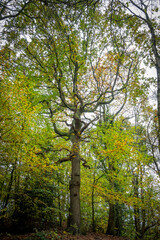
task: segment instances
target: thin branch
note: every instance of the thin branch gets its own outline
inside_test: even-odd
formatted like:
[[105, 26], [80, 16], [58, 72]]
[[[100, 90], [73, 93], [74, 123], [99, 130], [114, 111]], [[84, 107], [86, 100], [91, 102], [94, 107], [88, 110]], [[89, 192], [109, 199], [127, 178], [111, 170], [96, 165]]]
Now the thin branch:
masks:
[[94, 121], [98, 120], [99, 117], [94, 118], [91, 122], [90, 120], [90, 122], [85, 124], [81, 129], [80, 134], [82, 134], [84, 130], [88, 128], [88, 126], [94, 122]]
[[80, 160], [83, 161], [82, 165], [86, 168], [90, 169], [90, 167], [91, 166], [87, 165], [87, 162], [84, 158], [80, 157]]
[[[0, 21], [8, 18], [14, 18], [20, 15], [26, 7], [28, 4], [32, 2], [32, 0], [30, 0], [24, 4], [20, 10], [15, 10], [11, 9], [11, 11], [19, 11], [15, 14], [13, 14], [7, 15], [3, 17], [2, 14], [2, 10], [0, 13]], [[4, 7], [3, 10], [4, 12], [5, 9], [9, 9], [10, 10], [9, 8], [1, 3], [0, 4], [0, 5]]]

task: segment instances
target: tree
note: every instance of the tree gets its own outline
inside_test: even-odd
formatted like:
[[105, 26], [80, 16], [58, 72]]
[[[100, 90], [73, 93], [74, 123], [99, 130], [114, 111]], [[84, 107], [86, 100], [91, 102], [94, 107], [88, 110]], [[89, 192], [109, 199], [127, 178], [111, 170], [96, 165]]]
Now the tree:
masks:
[[[137, 28], [141, 31], [141, 21], [136, 17], [131, 18], [130, 14], [125, 12], [123, 8], [117, 10], [117, 5], [111, 12], [108, 4], [106, 9], [97, 1], [62, 1], [32, 1], [15, 17], [7, 17], [4, 34], [7, 44], [1, 52], [3, 58], [2, 63], [3, 80], [1, 84], [1, 89], [5, 90], [2, 97], [1, 106], [3, 115], [0, 124], [3, 133], [1, 150], [2, 156], [0, 184], [2, 188], [2, 199], [4, 206], [9, 207], [9, 203], [14, 203], [14, 219], [18, 219], [19, 223], [22, 216], [21, 211], [27, 215], [30, 204], [40, 219], [47, 219], [47, 214], [54, 209], [54, 219], [59, 219], [59, 226], [63, 224], [63, 218], [69, 210], [68, 224], [73, 233], [79, 233], [81, 224], [80, 212], [80, 174], [82, 177], [82, 206], [88, 209], [83, 214], [84, 224], [91, 224], [94, 231], [98, 229], [98, 219], [104, 218], [108, 213], [108, 234], [123, 234], [123, 226], [127, 228], [126, 232], [130, 230], [125, 222], [124, 211], [127, 216], [127, 221], [133, 223], [134, 217], [136, 231], [143, 235], [138, 221], [139, 215], [143, 226], [150, 227], [149, 217], [142, 203], [146, 201], [151, 205], [157, 202], [156, 191], [149, 194], [154, 198], [153, 202], [149, 202], [145, 182], [152, 183], [146, 178], [147, 172], [144, 171], [145, 177], [141, 177], [141, 170], [150, 164], [147, 154], [141, 154], [140, 143], [135, 141], [131, 125], [123, 118], [121, 122], [116, 118], [127, 102], [127, 95], [135, 106], [137, 95], [140, 101], [146, 102], [142, 96], [144, 91], [148, 89], [141, 81], [143, 72], [140, 68], [141, 57], [137, 49], [139, 45], [142, 52], [138, 36], [135, 32]], [[95, 123], [101, 125], [97, 128], [99, 132], [95, 134]], [[92, 173], [92, 182], [86, 186], [87, 180], [91, 178]], [[70, 201], [67, 192], [67, 184], [69, 185]], [[36, 193], [39, 201], [35, 205], [35, 197]], [[144, 33], [143, 43], [148, 44]], [[107, 108], [111, 109], [111, 120], [109, 114]], [[91, 149], [84, 151], [84, 145]], [[121, 21], [123, 17], [131, 21]], [[6, 152], [10, 153], [10, 157], [6, 158]], [[105, 220], [100, 227], [105, 228]], [[71, 164], [71, 176], [69, 180], [70, 165]], [[81, 162], [84, 167], [81, 174]], [[18, 197], [13, 198], [17, 190]], [[85, 220], [90, 215], [93, 219]], [[139, 190], [146, 193], [140, 195]], [[10, 133], [10, 139], [7, 133], [8, 129]], [[35, 210], [42, 208], [42, 212]], [[114, 0], [109, 6], [113, 6]], [[118, 17], [116, 11], [120, 11]], [[108, 119], [110, 124], [106, 125]], [[94, 138], [94, 143], [90, 140]], [[63, 164], [64, 168], [59, 167]]]
[[[36, 4], [36, 1], [32, 0], [23, 0], [25, 1], [19, 0], [18, 1], [12, 0], [4, 0], [4, 1], [0, 3], [0, 21], [7, 19], [14, 18], [15, 18], [21, 14], [24, 14], [25, 16], [25, 8], [32, 4]], [[87, 5], [94, 4], [94, 5], [98, 3], [100, 1], [95, 0], [81, 1], [73, 1], [65, 0], [67, 1], [59, 0], [54, 0], [48, 1], [44, 0], [40, 0], [38, 1], [45, 5], [47, 5], [45, 6], [56, 4], [62, 5], [70, 7], [81, 5]]]
[[[59, 213], [57, 209], [57, 188], [59, 191], [65, 187], [58, 186], [59, 179], [57, 179], [56, 173], [59, 167], [53, 163], [53, 158], [58, 159], [58, 154], [53, 151], [47, 152], [47, 148], [52, 144], [53, 145], [55, 135], [47, 122], [40, 114], [43, 110], [37, 95], [35, 97], [34, 84], [22, 73], [15, 73], [11, 65], [14, 53], [7, 48], [1, 50], [1, 55], [3, 56], [1, 81], [0, 82], [0, 113], [1, 111], [0, 120], [0, 144], [0, 204], [1, 202], [0, 217], [1, 231], [33, 231], [34, 227], [46, 227], [58, 220], [55, 220]], [[63, 175], [63, 171], [59, 171], [59, 176]], [[65, 143], [59, 142], [59, 146]], [[63, 211], [61, 213], [63, 216]]]
[[[125, 192], [125, 185], [122, 178], [123, 174], [122, 172], [127, 170], [125, 168], [126, 163], [130, 157], [131, 153], [131, 147], [133, 143], [132, 131], [126, 127], [124, 123], [120, 120], [113, 122], [112, 117], [107, 119], [109, 120], [102, 123], [102, 126], [98, 127], [98, 134], [99, 138], [97, 138], [97, 145], [96, 147], [94, 142], [94, 150], [100, 162], [100, 168], [108, 184], [107, 188], [108, 194], [107, 198], [108, 198], [109, 209], [108, 216], [108, 222], [107, 229], [106, 233], [110, 235], [122, 235], [123, 217], [123, 208], [122, 203], [126, 203], [127, 199], [123, 202], [123, 197], [122, 197]], [[125, 181], [130, 182], [127, 172], [125, 176]], [[98, 144], [99, 140], [101, 144]]]
[[[151, 228], [155, 228], [155, 235], [158, 234], [157, 229], [159, 225], [159, 219], [155, 216], [158, 216], [159, 208], [157, 210], [158, 196], [158, 189], [153, 187], [154, 183], [157, 187], [158, 181], [149, 172], [148, 164], [152, 161], [150, 156], [147, 152], [145, 129], [140, 125], [135, 128], [123, 118], [116, 120], [112, 125], [102, 124], [102, 126], [98, 128], [98, 137], [93, 137], [94, 141], [92, 142], [93, 146], [93, 151], [99, 163], [98, 171], [99, 175], [103, 174], [103, 180], [105, 177], [105, 184], [98, 184], [95, 188], [101, 197], [102, 195], [108, 202], [108, 219], [107, 234], [131, 236], [141, 239], [145, 236], [150, 236]], [[154, 206], [156, 210], [153, 210]], [[128, 226], [132, 226], [132, 229]]]
[[[126, 16], [122, 16], [122, 21], [125, 21], [125, 18], [129, 19], [131, 17], [131, 21], [128, 21], [127, 26], [133, 19], [137, 19], [139, 23], [138, 24], [137, 26], [133, 25], [131, 26], [136, 30], [135, 39], [135, 43], [142, 49], [141, 53], [144, 57], [150, 64], [150, 65], [155, 67], [157, 74], [157, 112], [159, 128], [160, 128], [160, 63], [159, 42], [159, 36], [158, 17], [159, 19], [158, 13], [159, 9], [158, 5], [158, 1], [154, 2], [150, 1], [145, 1], [141, 0], [135, 1], [129, 0], [131, 1], [121, 1], [117, 0], [119, 1], [112, 1], [112, 4], [118, 2], [126, 12]], [[115, 6], [114, 11], [115, 15], [117, 15], [118, 9], [117, 10]], [[159, 144], [160, 142], [160, 134], [158, 133]], [[120, 21], [120, 19], [117, 20]], [[148, 33], [149, 30], [149, 35]]]
[[[133, 78], [137, 65], [136, 53], [132, 50], [123, 49], [116, 53], [109, 37], [110, 31], [106, 18], [103, 14], [100, 9], [91, 6], [83, 6], [79, 9], [75, 8], [68, 9], [59, 5], [51, 6], [38, 3], [38, 8], [34, 5], [34, 12], [32, 8], [32, 19], [27, 27], [29, 35], [19, 38], [19, 40], [15, 45], [21, 52], [16, 61], [17, 68], [24, 72], [29, 79], [37, 84], [39, 93], [41, 93], [41, 103], [43, 103], [46, 109], [46, 114], [50, 114], [51, 121], [55, 132], [59, 137], [70, 140], [71, 146], [66, 157], [59, 159], [59, 162], [71, 161], [72, 165], [72, 171], [70, 185], [70, 225], [74, 233], [80, 232], [80, 160], [85, 164], [85, 160], [80, 156], [80, 144], [86, 136], [87, 130], [97, 118], [97, 114], [101, 106], [117, 102], [121, 99], [122, 103], [119, 107], [120, 110], [126, 101], [126, 89], [129, 81]], [[20, 17], [15, 28], [19, 28], [18, 24], [24, 25], [25, 17]], [[35, 13], [38, 14], [39, 18], [36, 18]], [[86, 114], [93, 113], [89, 117]]]

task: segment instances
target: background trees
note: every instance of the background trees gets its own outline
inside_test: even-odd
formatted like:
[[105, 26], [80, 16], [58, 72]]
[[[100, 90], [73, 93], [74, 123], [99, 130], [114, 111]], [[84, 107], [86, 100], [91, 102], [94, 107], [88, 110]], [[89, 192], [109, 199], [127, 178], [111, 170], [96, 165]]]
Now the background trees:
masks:
[[[160, 79], [160, 73], [159, 75], [160, 69], [160, 65], [159, 42], [159, 14], [158, 16], [159, 10], [159, 5], [157, 1], [135, 1], [137, 2], [130, 0], [132, 1], [112, 1], [111, 7], [113, 12], [112, 16], [114, 20], [118, 23], [121, 19], [116, 19], [117, 14], [122, 17], [121, 20], [125, 18], [126, 17], [128, 17], [132, 20], [127, 23], [133, 30], [134, 32], [134, 38], [135, 44], [139, 47], [140, 51], [140, 56], [142, 57], [142, 61], [148, 66], [154, 67], [156, 71], [156, 75], [157, 95], [156, 93], [157, 101], [157, 108], [158, 126], [160, 126], [160, 112], [159, 114], [160, 108], [160, 89], [159, 85]], [[117, 2], [124, 9], [127, 14], [127, 16], [125, 16], [121, 15], [117, 7]], [[158, 136], [157, 134], [158, 142], [160, 142], [159, 138], [160, 134], [158, 129]], [[132, 19], [135, 19], [134, 25], [133, 23]]]

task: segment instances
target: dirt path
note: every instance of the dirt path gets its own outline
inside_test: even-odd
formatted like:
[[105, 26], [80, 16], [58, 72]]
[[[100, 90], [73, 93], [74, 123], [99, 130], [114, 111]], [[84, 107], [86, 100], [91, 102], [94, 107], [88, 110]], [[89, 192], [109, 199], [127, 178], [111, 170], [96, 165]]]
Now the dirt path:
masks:
[[89, 233], [85, 235], [80, 235], [74, 236], [64, 231], [64, 232], [57, 233], [55, 232], [39, 232], [35, 234], [16, 235], [9, 235], [11, 234], [4, 235], [0, 235], [0, 239], [3, 240], [43, 240], [41, 239], [46, 240], [128, 240], [130, 239], [116, 236], [112, 236], [99, 233]]

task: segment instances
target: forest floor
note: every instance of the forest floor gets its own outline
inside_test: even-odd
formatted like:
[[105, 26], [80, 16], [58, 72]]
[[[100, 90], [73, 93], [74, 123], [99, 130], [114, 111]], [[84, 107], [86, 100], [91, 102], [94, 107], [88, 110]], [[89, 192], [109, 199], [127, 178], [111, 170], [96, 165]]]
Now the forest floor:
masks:
[[115, 236], [108, 235], [100, 233], [94, 233], [92, 232], [85, 235], [73, 235], [64, 231], [59, 232], [55, 231], [43, 231], [41, 232], [34, 233], [19, 235], [14, 235], [8, 234], [0, 235], [0, 239], [3, 240], [129, 240], [129, 238], [127, 238]]

